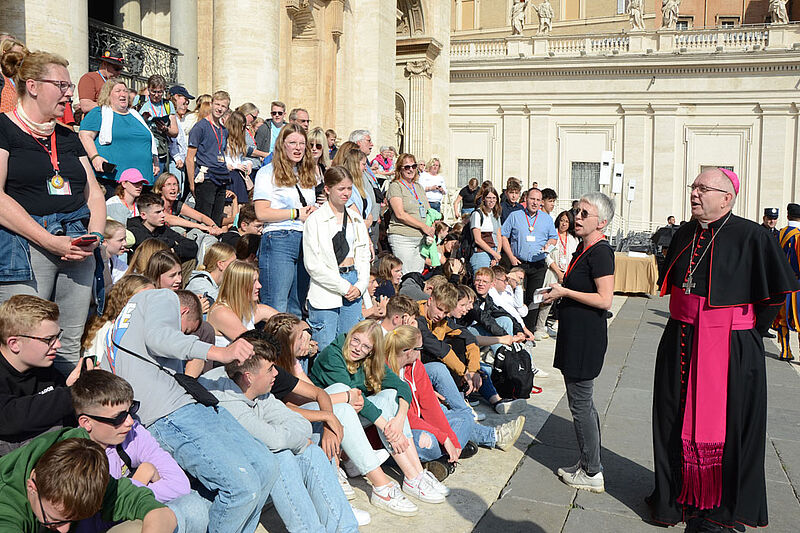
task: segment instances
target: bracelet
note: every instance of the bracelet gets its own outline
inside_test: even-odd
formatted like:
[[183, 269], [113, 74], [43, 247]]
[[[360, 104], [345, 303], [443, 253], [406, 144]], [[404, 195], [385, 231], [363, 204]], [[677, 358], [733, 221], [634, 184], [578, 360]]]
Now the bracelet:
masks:
[[94, 235], [98, 237], [100, 245], [101, 244], [103, 243], [105, 239], [102, 233], [96, 231], [94, 232], [89, 233], [90, 235]]
[[350, 390], [345, 391], [347, 392], [347, 401], [346, 403], [350, 404]]
[[294, 209], [289, 209], [288, 212], [289, 210], [288, 220], [294, 220]]
[[89, 160], [90, 162], [94, 160], [96, 158], [100, 156], [100, 155], [101, 154], [97, 153], [95, 154], [89, 158]]

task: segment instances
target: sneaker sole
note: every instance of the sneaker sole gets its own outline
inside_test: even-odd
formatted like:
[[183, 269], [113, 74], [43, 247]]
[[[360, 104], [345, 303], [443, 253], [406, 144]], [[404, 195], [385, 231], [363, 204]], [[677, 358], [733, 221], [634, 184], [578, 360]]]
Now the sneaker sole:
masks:
[[407, 517], [411, 516], [415, 516], [419, 513], [419, 509], [409, 510], [408, 511], [399, 509], [392, 508], [391, 506], [379, 497], [377, 500], [373, 500], [373, 498], [370, 498], [370, 503], [375, 507], [384, 510], [389, 513], [399, 516], [403, 516]]
[[498, 445], [497, 447], [503, 451], [505, 451], [514, 446], [524, 428], [525, 418], [523, 415], [521, 418], [522, 420], [509, 443], [506, 444], [502, 447]]
[[449, 475], [449, 470], [445, 465], [438, 461], [431, 461], [424, 464], [424, 468], [432, 473], [436, 479], [440, 482], [447, 478]]
[[563, 477], [560, 477], [561, 481], [565, 484], [573, 488], [584, 490], [594, 493], [601, 493], [605, 492], [604, 487], [598, 487], [587, 485], [575, 484], [567, 482]]

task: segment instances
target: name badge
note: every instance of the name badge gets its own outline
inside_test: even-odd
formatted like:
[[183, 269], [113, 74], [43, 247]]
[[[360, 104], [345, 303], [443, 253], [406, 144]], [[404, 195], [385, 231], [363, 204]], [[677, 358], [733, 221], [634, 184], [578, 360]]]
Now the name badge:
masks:
[[527, 235], [526, 237], [526, 241], [529, 242], [534, 242], [536, 241], [536, 237], [533, 235]]
[[47, 180], [47, 189], [49, 195], [71, 195], [71, 188], [68, 180], [64, 179], [60, 174], [56, 174]]
[[419, 209], [420, 218], [425, 219], [427, 214], [427, 209], [423, 206], [425, 205], [421, 205], [420, 204]]
[[220, 163], [224, 163], [225, 161], [224, 156], [220, 154], [219, 154], [217, 158], [218, 162]]

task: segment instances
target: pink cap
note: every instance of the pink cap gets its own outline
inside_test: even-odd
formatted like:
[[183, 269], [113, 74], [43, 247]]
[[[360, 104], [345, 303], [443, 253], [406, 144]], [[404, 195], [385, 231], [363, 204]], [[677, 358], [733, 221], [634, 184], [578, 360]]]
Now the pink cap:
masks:
[[131, 183], [146, 182], [148, 181], [144, 178], [139, 170], [135, 168], [128, 168], [122, 172], [118, 180], [120, 183], [126, 181]]
[[735, 193], [738, 195], [740, 188], [740, 181], [736, 173], [732, 171], [722, 168], [718, 169], [729, 178], [732, 183]]

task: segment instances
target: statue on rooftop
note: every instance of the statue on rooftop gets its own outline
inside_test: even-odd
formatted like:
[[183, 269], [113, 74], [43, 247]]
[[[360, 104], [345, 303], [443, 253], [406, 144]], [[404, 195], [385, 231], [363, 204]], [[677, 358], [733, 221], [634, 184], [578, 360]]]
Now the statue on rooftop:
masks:
[[771, 21], [771, 24], [789, 24], [789, 19], [786, 8], [786, 4], [788, 0], [770, 0], [769, 5], [769, 13]]
[[552, 20], [554, 16], [554, 12], [549, 0], [545, 0], [537, 6], [533, 6], [536, 11], [539, 18], [539, 27], [536, 35], [546, 35], [550, 33], [552, 29]]
[[662, 23], [661, 28], [675, 30], [679, 14], [679, 7], [682, 0], [662, 0]]
[[524, 22], [525, 14], [529, 1], [527, 0], [521, 0], [512, 4], [511, 15], [512, 36], [515, 35], [521, 35], [524, 28]]
[[632, 29], [637, 31], [641, 31], [645, 30], [645, 27], [643, 19], [644, 9], [643, 0], [628, 0], [627, 9], [627, 13], [629, 14], [630, 22]]

